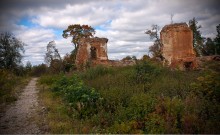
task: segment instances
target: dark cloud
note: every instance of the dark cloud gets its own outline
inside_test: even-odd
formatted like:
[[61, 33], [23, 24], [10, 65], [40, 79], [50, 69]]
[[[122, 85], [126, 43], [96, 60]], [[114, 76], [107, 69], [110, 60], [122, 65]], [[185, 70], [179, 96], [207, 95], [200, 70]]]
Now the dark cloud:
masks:
[[[57, 36], [54, 31], [58, 29], [62, 31], [64, 29], [70, 24], [78, 23], [91, 25], [98, 28], [96, 36], [105, 37], [109, 39], [108, 45], [109, 53], [109, 58], [112, 59], [116, 58], [119, 59], [127, 55], [136, 55], [140, 57], [144, 54], [147, 54], [148, 48], [152, 43], [148, 36], [143, 32], [147, 29], [150, 29], [152, 24], [158, 24], [161, 28], [165, 25], [170, 23], [170, 13], [174, 14], [173, 21], [176, 22], [187, 22], [194, 17], [195, 17], [200, 25], [202, 25], [201, 32], [204, 37], [214, 37], [216, 34], [216, 27], [220, 22], [220, 15], [219, 0], [136, 0], [62, 0], [0, 0], [0, 32], [5, 31], [11, 31], [29, 45], [26, 49], [26, 54], [25, 61], [37, 61], [36, 63], [43, 62], [46, 44], [50, 41], [55, 40], [62, 56], [73, 49], [69, 40], [63, 39], [61, 35]], [[19, 23], [22, 19], [27, 21], [34, 26], [28, 26], [25, 24]]]
[[0, 0], [0, 32], [4, 31], [8, 31], [13, 32], [14, 29], [16, 28], [15, 23], [18, 23], [21, 18], [24, 17], [30, 16], [31, 12], [34, 14], [41, 13], [42, 15], [44, 11], [45, 12], [46, 9], [61, 9], [65, 8], [66, 5], [72, 5], [88, 3], [88, 4], [94, 1], [92, 0]]
[[66, 4], [70, 4], [72, 5], [76, 4], [87, 3], [92, 2], [92, 0], [1, 0], [0, 3], [0, 11], [12, 10], [17, 9], [22, 10], [30, 8], [34, 9], [38, 9], [40, 7], [58, 8], [63, 8]]

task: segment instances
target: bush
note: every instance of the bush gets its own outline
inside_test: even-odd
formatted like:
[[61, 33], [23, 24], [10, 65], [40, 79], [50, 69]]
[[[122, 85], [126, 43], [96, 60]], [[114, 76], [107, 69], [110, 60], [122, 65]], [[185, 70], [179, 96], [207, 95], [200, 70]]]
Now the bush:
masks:
[[113, 71], [113, 69], [109, 67], [106, 67], [99, 65], [98, 66], [90, 68], [87, 70], [82, 74], [82, 78], [91, 80], [96, 78], [100, 76], [102, 76], [106, 74], [111, 74]]
[[191, 88], [190, 84], [195, 81], [197, 77], [201, 74], [199, 71], [186, 71], [188, 72], [180, 71], [172, 71], [165, 69], [163, 69], [159, 75], [153, 80], [149, 92], [154, 95], [163, 95], [163, 96], [172, 98], [177, 96], [178, 97], [182, 99], [183, 99], [188, 95], [191, 90]]
[[42, 75], [39, 80], [38, 82], [41, 84], [45, 84], [49, 86], [51, 86], [53, 84], [63, 76], [63, 74], [58, 74], [56, 75]]
[[166, 68], [162, 68], [159, 64], [146, 60], [146, 61], [138, 62], [138, 65], [126, 67], [121, 67], [109, 68], [100, 66], [89, 69], [83, 73], [79, 73], [80, 77], [82, 77], [83, 81], [75, 75], [71, 77], [61, 77], [52, 83], [53, 85], [52, 90], [57, 93], [75, 110], [72, 114], [83, 120], [80, 119], [81, 125], [90, 125], [85, 130], [96, 133], [196, 133], [219, 133], [218, 124], [220, 120], [219, 89], [220, 76], [216, 66], [212, 64], [214, 72], [209, 72], [213, 69], [202, 71], [172, 71]]
[[63, 95], [63, 97], [68, 104], [75, 110], [79, 113], [78, 114], [77, 116], [80, 118], [83, 118], [90, 117], [95, 114], [98, 113], [98, 107], [101, 106], [102, 106], [103, 99], [101, 98], [100, 94], [96, 92], [94, 88], [91, 88], [84, 85], [83, 81], [79, 79], [76, 75], [71, 76], [73, 77], [68, 78], [64, 76], [55, 82], [53, 86], [52, 85], [52, 90], [55, 92], [57, 92]]
[[31, 71], [30, 74], [31, 76], [35, 76], [38, 77], [47, 73], [48, 68], [47, 68], [46, 64], [39, 64], [41, 65], [33, 66]]
[[3, 69], [0, 69], [0, 103], [9, 103], [17, 100], [18, 90], [20, 90], [23, 85], [26, 84], [26, 77], [24, 76], [18, 76], [11, 72], [11, 71]]
[[[167, 97], [163, 98], [164, 97], [159, 97], [158, 100], [158, 104], [156, 105], [156, 109], [155, 113], [161, 116], [162, 116], [162, 120], [164, 120], [164, 132], [167, 133], [181, 133], [180, 128], [181, 130], [181, 123], [182, 125], [181, 119], [183, 114], [184, 106], [183, 102], [180, 98], [176, 97], [171, 98]], [[149, 117], [150, 119], [152, 118], [150, 117]]]
[[142, 93], [138, 94], [137, 94], [133, 96], [130, 100], [128, 107], [126, 108], [127, 118], [128, 119], [139, 120], [143, 120], [144, 117], [148, 114], [154, 111], [156, 103], [156, 98], [151, 95]]
[[208, 99], [209, 100], [213, 100], [211, 101], [215, 100], [220, 103], [220, 74], [215, 72], [212, 72], [207, 75], [198, 77], [196, 82], [192, 83], [191, 85], [193, 90], [196, 95], [199, 95]]
[[155, 77], [160, 73], [161, 69], [158, 65], [156, 65], [149, 61], [144, 61], [136, 65], [135, 70], [136, 68], [135, 78], [133, 79], [135, 79], [137, 83], [146, 83], [146, 82], [150, 83], [154, 77]]
[[190, 114], [193, 115], [189, 118], [185, 118], [188, 123], [189, 120], [194, 121], [195, 125], [187, 125], [187, 127], [189, 127], [187, 131], [198, 131], [195, 133], [219, 133], [219, 128], [215, 125], [219, 125], [216, 123], [219, 123], [220, 119], [220, 74], [217, 72], [209, 72], [209, 74], [207, 75], [201, 76], [197, 78], [197, 81], [191, 84], [192, 92], [191, 90], [191, 95], [195, 95], [193, 96], [198, 98], [198, 102], [192, 107], [197, 108], [198, 108], [198, 103], [199, 101], [199, 108], [197, 112], [193, 113]]

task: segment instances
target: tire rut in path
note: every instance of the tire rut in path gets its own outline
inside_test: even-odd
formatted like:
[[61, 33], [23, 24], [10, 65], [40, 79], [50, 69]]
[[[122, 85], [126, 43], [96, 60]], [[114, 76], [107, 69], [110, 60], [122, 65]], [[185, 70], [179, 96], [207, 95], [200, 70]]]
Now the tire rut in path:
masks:
[[37, 114], [37, 109], [39, 105], [38, 102], [38, 97], [37, 93], [36, 84], [37, 78], [32, 78], [28, 85], [26, 86], [16, 102], [13, 104], [8, 106], [4, 114], [1, 115], [0, 120], [0, 133], [20, 134], [37, 134], [42, 133], [37, 125], [35, 118]]

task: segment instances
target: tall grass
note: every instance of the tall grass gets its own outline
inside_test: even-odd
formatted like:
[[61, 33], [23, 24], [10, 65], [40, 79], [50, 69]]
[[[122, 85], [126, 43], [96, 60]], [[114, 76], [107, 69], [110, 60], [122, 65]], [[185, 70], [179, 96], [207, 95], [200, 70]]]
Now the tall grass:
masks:
[[[60, 134], [67, 133], [74, 133], [74, 123], [72, 119], [70, 119], [70, 117], [68, 113], [68, 109], [64, 103], [63, 104], [62, 98], [58, 96], [53, 93], [48, 89], [38, 84], [39, 90], [39, 97], [41, 100], [41, 101], [45, 107], [46, 112], [43, 113], [46, 113], [46, 123], [48, 126], [47, 132], [52, 133]], [[45, 76], [44, 79], [45, 81]], [[43, 123], [42, 121], [41, 123]]]
[[0, 104], [7, 104], [17, 100], [18, 95], [21, 90], [28, 82], [28, 77], [26, 76], [17, 76], [9, 71], [1, 69], [0, 70]]
[[[76, 120], [79, 126], [73, 127], [69, 127], [68, 131], [73, 128], [75, 133], [156, 133], [218, 133], [219, 129], [214, 126], [216, 124], [220, 121], [219, 88], [219, 84], [217, 80], [219, 79], [219, 72], [217, 72], [215, 64], [210, 64], [213, 68], [203, 71], [172, 71], [162, 67], [159, 64], [150, 61], [140, 62], [135, 66], [113, 68], [100, 66], [89, 69], [86, 72], [78, 73], [79, 78], [77, 78], [73, 81], [68, 77], [64, 80], [58, 77], [58, 81], [49, 82], [46, 80], [41, 81], [52, 86], [58, 86], [54, 92], [61, 90], [61, 91], [70, 92], [75, 95], [68, 98], [75, 97], [74, 100], [81, 99], [82, 95], [90, 100], [90, 95], [86, 94], [86, 90], [83, 95], [84, 87], [88, 86], [103, 99], [103, 102], [97, 106], [93, 106], [93, 111], [92, 115], [85, 113], [83, 114], [89, 117], [75, 117], [77, 114], [77, 108], [73, 109], [73, 107], [69, 113], [69, 120]], [[57, 96], [62, 98], [68, 109], [69, 106], [64, 94], [60, 93]], [[81, 91], [81, 94], [74, 94], [77, 90]], [[72, 87], [76, 82], [81, 84], [74, 87]], [[88, 109], [92, 108], [82, 105]], [[81, 124], [86, 126], [82, 128]], [[61, 132], [65, 134], [70, 132]], [[64, 82], [72, 82], [70, 83], [62, 83]]]

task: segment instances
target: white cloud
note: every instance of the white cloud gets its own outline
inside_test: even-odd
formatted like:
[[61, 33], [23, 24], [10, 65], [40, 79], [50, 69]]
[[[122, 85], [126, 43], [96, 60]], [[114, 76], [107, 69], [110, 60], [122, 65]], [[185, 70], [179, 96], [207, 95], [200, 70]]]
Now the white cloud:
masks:
[[[120, 59], [128, 55], [135, 55], [140, 58], [144, 54], [148, 54], [148, 48], [152, 43], [148, 36], [143, 32], [147, 29], [151, 28], [151, 24], [158, 24], [161, 28], [165, 25], [171, 23], [170, 14], [174, 14], [173, 21], [177, 23], [180, 22], [187, 22], [194, 17], [196, 17], [202, 26], [201, 31], [203, 36], [212, 37], [216, 36], [216, 27], [219, 23], [220, 13], [219, 5], [217, 0], [208, 0], [204, 1], [194, 0], [135, 0], [137, 1], [129, 0], [110, 0], [88, 1], [73, 1], [69, 0], [65, 2], [56, 0], [51, 3], [51, 1], [28, 3], [26, 8], [24, 2], [23, 4], [18, 2], [18, 7], [14, 6], [13, 10], [6, 11], [11, 15], [7, 16], [0, 14], [0, 19], [4, 25], [0, 25], [0, 29], [13, 27], [13, 29], [20, 38], [30, 46], [26, 46], [26, 55], [25, 60], [29, 59], [32, 61], [43, 62], [46, 46], [49, 41], [55, 40], [58, 49], [62, 56], [66, 53], [72, 51], [74, 47], [71, 44], [70, 39], [64, 39], [60, 36], [56, 35], [56, 29], [63, 30], [69, 25], [78, 23], [91, 25], [93, 27], [98, 28], [96, 31], [96, 36], [101, 37], [105, 37], [109, 39], [108, 44], [109, 59]], [[18, 26], [14, 24], [23, 16], [28, 16], [31, 22], [38, 26], [36, 27], [24, 26], [20, 25]], [[10, 22], [8, 26], [6, 22]]]
[[64, 9], [45, 9], [44, 7], [44, 12], [46, 13], [41, 14], [37, 14], [35, 18], [32, 19], [32, 22], [35, 23], [39, 24], [40, 26], [47, 27], [52, 27], [65, 29], [68, 25], [73, 24], [87, 24], [93, 26], [97, 26], [102, 24], [105, 22], [114, 14], [112, 9], [105, 9], [105, 8], [100, 6], [100, 7], [95, 6], [95, 3], [91, 4], [93, 5], [85, 4], [77, 5], [73, 5], [67, 4]]

